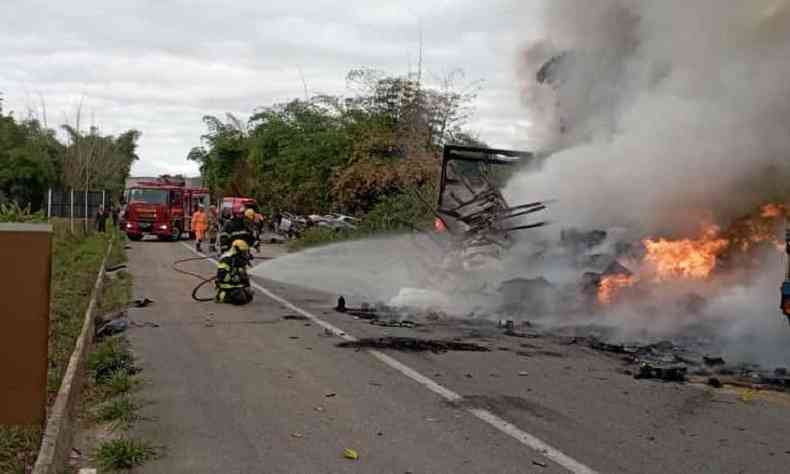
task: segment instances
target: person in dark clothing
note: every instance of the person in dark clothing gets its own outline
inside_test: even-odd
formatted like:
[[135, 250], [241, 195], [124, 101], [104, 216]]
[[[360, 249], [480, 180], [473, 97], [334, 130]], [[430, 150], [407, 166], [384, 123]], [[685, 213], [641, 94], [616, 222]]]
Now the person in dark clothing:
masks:
[[102, 233], [106, 231], [106, 227], [107, 213], [103, 207], [99, 207], [95, 219], [95, 226], [97, 231]]
[[230, 249], [232, 242], [239, 239], [243, 240], [251, 248], [257, 245], [255, 234], [252, 224], [254, 213], [250, 216], [246, 211], [244, 215], [235, 215], [224, 222], [219, 236], [220, 244], [220, 250], [224, 252]]
[[111, 207], [111, 216], [113, 224], [113, 227], [118, 228], [119, 224], [120, 208], [118, 204], [116, 204]]
[[218, 264], [216, 283], [216, 302], [237, 305], [245, 305], [252, 301], [253, 293], [250, 287], [250, 281], [246, 269], [251, 263], [252, 258], [250, 252], [250, 248], [244, 240], [238, 239], [232, 243], [230, 248], [221, 258]]

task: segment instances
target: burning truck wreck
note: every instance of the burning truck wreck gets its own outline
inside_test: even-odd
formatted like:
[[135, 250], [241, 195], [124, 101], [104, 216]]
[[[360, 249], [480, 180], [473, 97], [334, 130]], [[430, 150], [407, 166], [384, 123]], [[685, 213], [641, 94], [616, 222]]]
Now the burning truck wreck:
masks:
[[[441, 187], [435, 212], [440, 233], [426, 232], [338, 244], [285, 257], [260, 270], [262, 276], [311, 287], [346, 298], [349, 308], [368, 303], [379, 320], [414, 323], [413, 329], [396, 326], [397, 331], [421, 330], [439, 321], [496, 326], [502, 320], [510, 333], [564, 337], [589, 343], [591, 347], [646, 364], [642, 376], [679, 378], [683, 364], [687, 374], [720, 372], [781, 381], [790, 360], [790, 275], [781, 234], [790, 210], [790, 137], [788, 133], [790, 82], [780, 79], [790, 71], [790, 1], [722, 4], [713, 9], [687, 7], [686, 3], [613, 0], [596, 2], [585, 15], [578, 15], [578, 1], [555, 0], [546, 3], [542, 18], [546, 28], [521, 51], [517, 88], [524, 107], [525, 147], [540, 153], [447, 147], [442, 164]], [[551, 226], [545, 219], [529, 220], [550, 210]], [[705, 365], [722, 358], [727, 364]]]

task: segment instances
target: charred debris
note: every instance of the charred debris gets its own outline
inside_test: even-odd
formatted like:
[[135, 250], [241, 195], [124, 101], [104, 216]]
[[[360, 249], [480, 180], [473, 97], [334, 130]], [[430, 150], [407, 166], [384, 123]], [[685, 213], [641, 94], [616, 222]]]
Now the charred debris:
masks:
[[457, 146], [445, 146], [443, 156], [438, 202], [435, 213], [437, 218], [437, 231], [448, 233], [454, 245], [454, 250], [460, 257], [466, 267], [474, 266], [480, 259], [500, 257], [503, 250], [511, 248], [514, 243], [512, 232], [539, 228], [548, 224], [546, 220], [530, 221], [532, 215], [546, 210], [548, 202], [536, 202], [512, 205], [506, 201], [500, 189], [514, 171], [534, 164], [538, 160], [537, 156], [529, 152]]

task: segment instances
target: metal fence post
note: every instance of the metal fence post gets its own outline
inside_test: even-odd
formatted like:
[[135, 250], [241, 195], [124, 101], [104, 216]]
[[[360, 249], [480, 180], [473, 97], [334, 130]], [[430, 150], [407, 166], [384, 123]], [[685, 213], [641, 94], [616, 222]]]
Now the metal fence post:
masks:
[[84, 207], [85, 211], [84, 214], [85, 222], [85, 231], [86, 235], [89, 231], [88, 220], [88, 193], [87, 188], [84, 192]]
[[52, 203], [52, 188], [49, 188], [48, 191], [47, 213], [47, 216], [48, 220], [51, 219]]
[[73, 187], [70, 191], [70, 228], [71, 234], [74, 234], [74, 192]]

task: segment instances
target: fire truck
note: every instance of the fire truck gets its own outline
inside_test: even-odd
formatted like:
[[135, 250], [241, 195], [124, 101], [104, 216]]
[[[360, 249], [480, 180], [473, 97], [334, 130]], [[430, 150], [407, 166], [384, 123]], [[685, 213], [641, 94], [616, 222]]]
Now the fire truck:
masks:
[[157, 181], [140, 182], [126, 189], [124, 197], [126, 205], [122, 225], [128, 237], [135, 241], [140, 240], [146, 235], [154, 235], [163, 240], [179, 240], [183, 234], [191, 229], [191, 216], [199, 204], [208, 207], [209, 201], [209, 193], [208, 189], [187, 187], [183, 182], [176, 182], [165, 179], [161, 179]]

